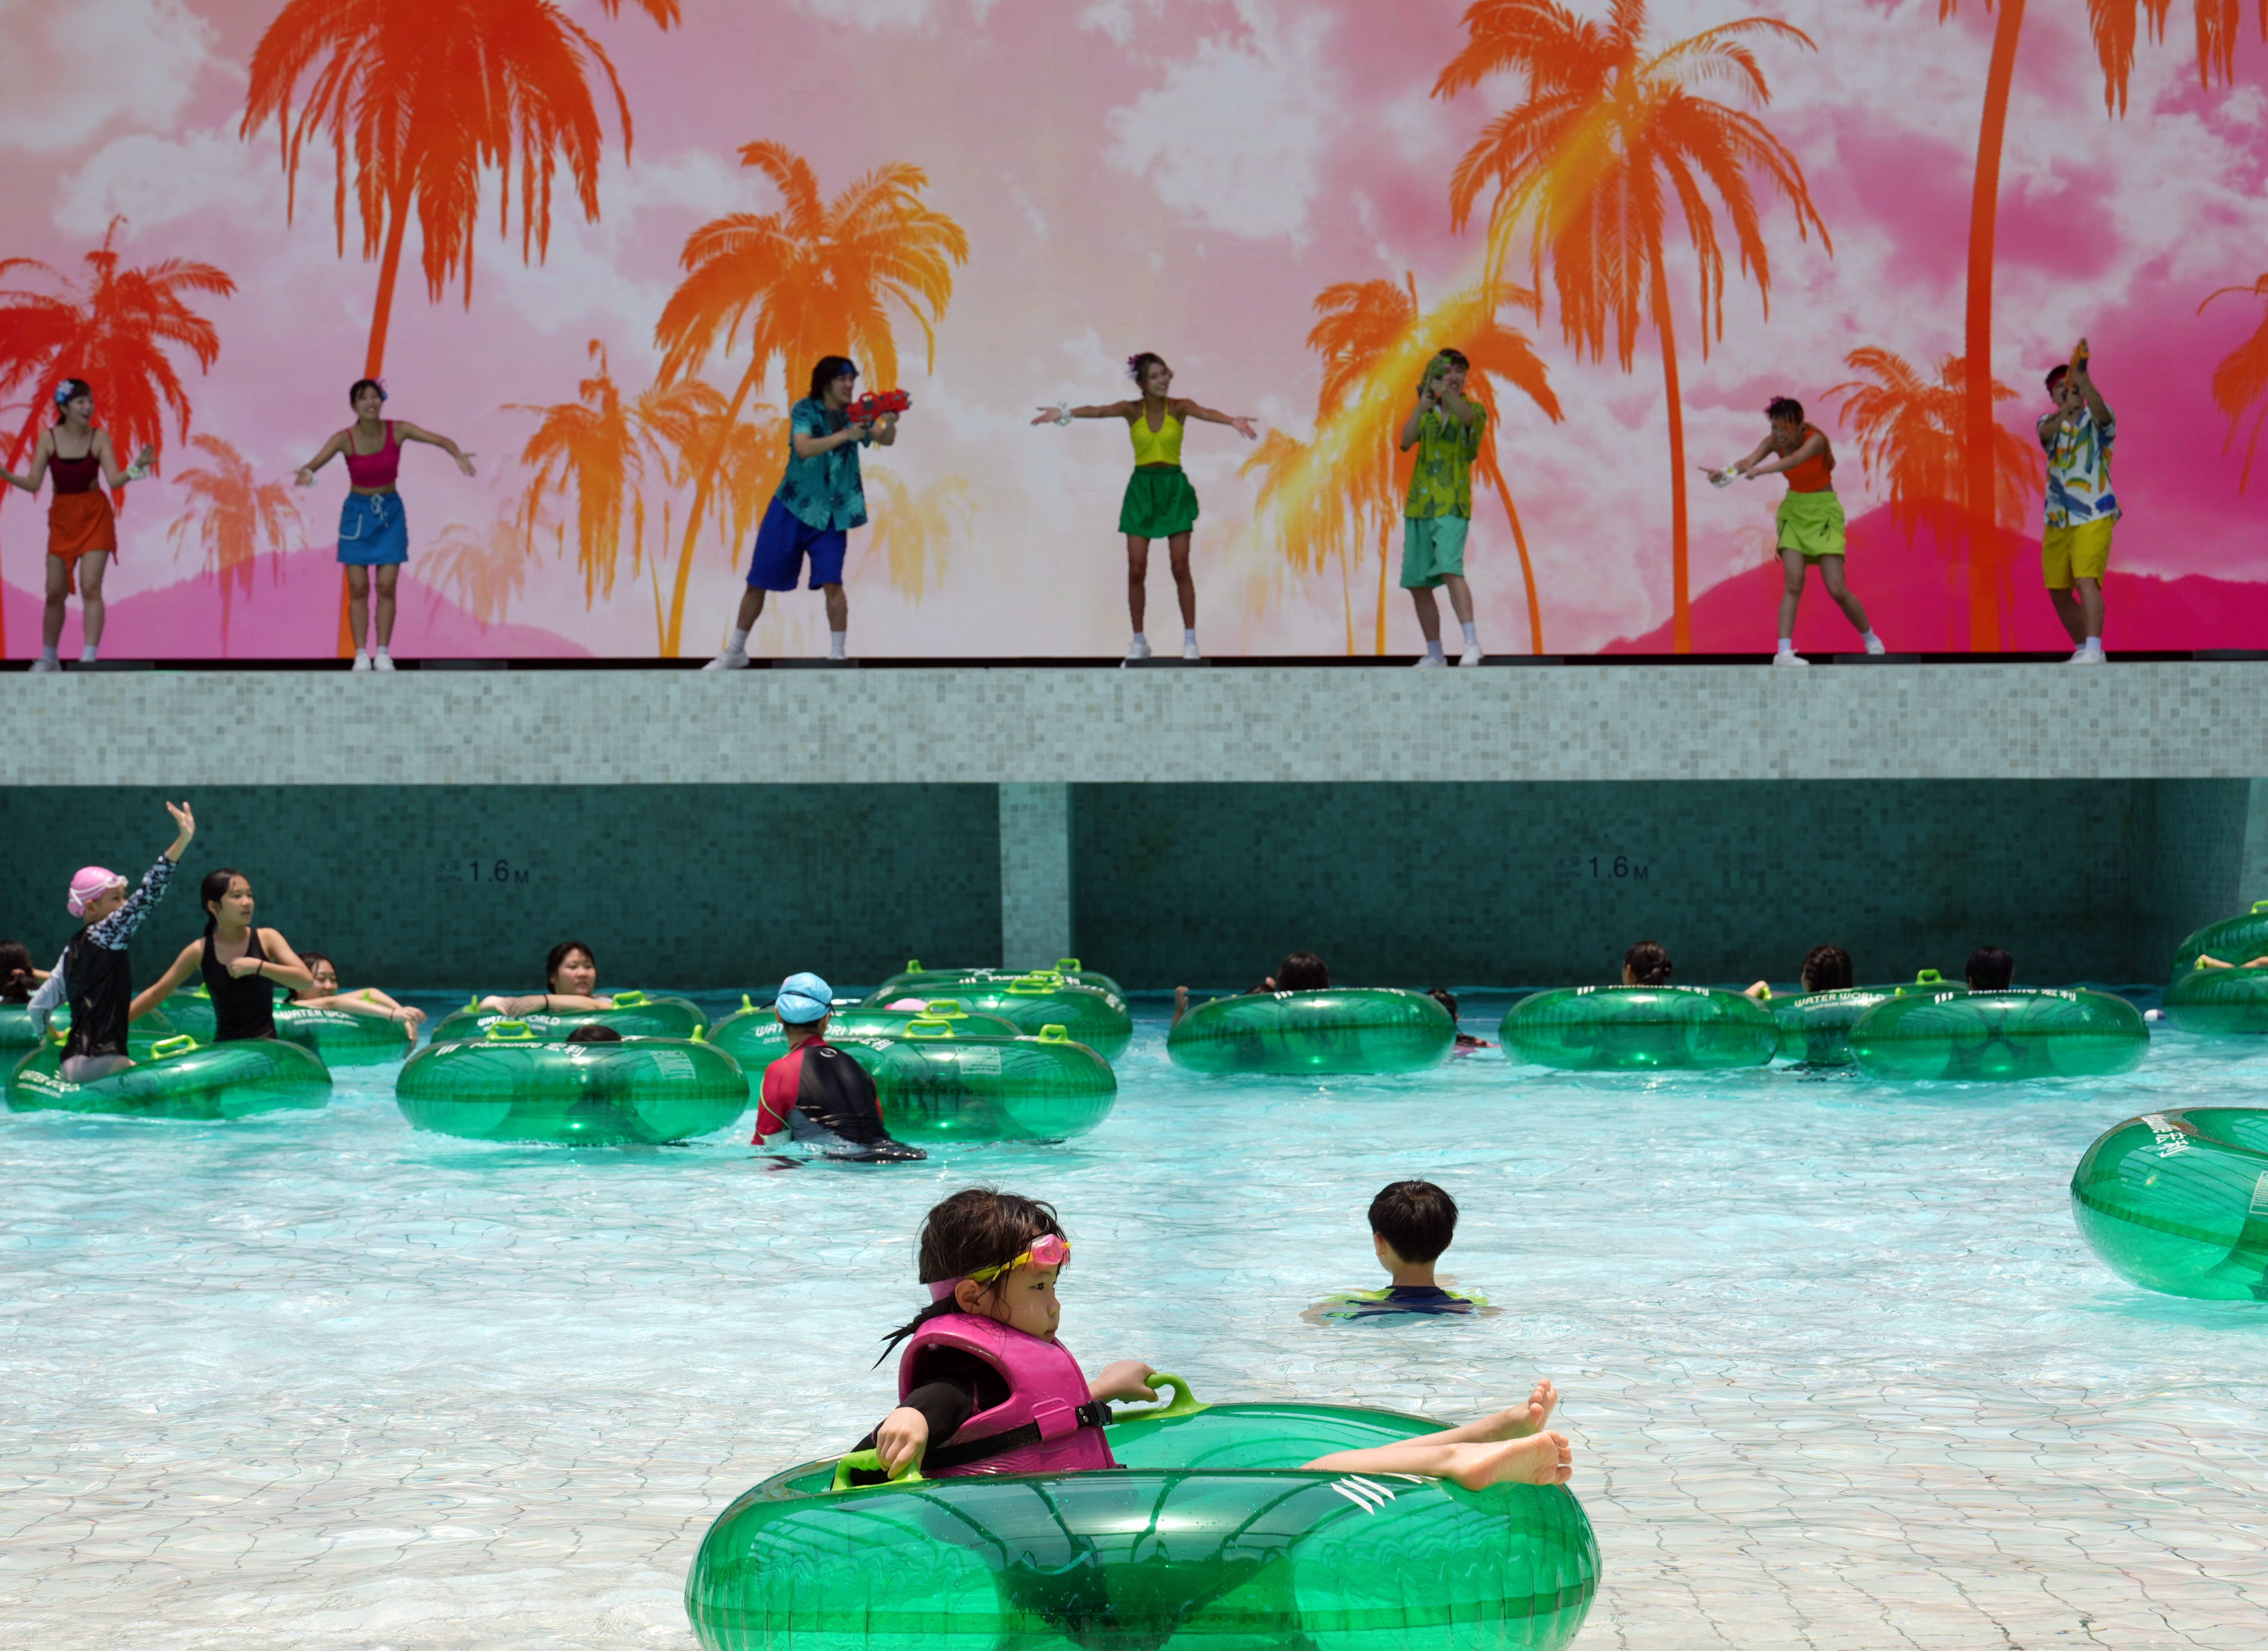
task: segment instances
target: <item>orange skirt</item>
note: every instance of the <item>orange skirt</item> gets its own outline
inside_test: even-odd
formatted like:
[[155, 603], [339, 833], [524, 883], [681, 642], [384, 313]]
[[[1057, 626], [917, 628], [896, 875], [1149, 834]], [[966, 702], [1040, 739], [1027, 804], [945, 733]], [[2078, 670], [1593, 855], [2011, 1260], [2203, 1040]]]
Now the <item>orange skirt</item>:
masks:
[[64, 561], [67, 571], [67, 589], [76, 594], [76, 563], [80, 556], [91, 553], [117, 554], [115, 518], [108, 495], [98, 488], [85, 492], [54, 495], [50, 505], [48, 555]]

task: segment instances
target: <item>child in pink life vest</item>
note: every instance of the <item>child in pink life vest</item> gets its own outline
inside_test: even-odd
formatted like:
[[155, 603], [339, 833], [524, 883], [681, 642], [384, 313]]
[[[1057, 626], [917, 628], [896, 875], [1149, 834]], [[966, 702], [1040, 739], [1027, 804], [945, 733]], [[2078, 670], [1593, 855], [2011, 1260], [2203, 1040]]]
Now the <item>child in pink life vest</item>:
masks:
[[[1072, 1472], [1116, 1467], [1103, 1433], [1109, 1400], [1154, 1400], [1152, 1367], [1132, 1360], [1111, 1363], [1090, 1382], [1056, 1336], [1061, 1309], [1055, 1287], [1071, 1251], [1052, 1206], [1012, 1194], [968, 1188], [930, 1210], [921, 1235], [920, 1272], [933, 1298], [930, 1306], [889, 1339], [903, 1345], [898, 1373], [899, 1404], [858, 1448], [873, 1450], [892, 1475], [917, 1462], [927, 1477]], [[1498, 1482], [1565, 1483], [1571, 1476], [1571, 1448], [1564, 1434], [1544, 1431], [1557, 1396], [1547, 1380], [1537, 1384], [1529, 1402], [1461, 1427], [1387, 1446], [1335, 1452], [1305, 1464], [1306, 1470], [1365, 1471], [1450, 1478], [1471, 1490]]]

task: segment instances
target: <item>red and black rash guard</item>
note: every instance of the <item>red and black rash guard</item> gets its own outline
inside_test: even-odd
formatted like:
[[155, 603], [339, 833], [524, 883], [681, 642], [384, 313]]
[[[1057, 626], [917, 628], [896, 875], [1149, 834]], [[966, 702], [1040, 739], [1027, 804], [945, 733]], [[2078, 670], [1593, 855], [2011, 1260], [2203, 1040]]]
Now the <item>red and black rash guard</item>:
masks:
[[891, 1140], [883, 1121], [873, 1080], [856, 1061], [821, 1038], [792, 1050], [767, 1067], [761, 1088], [760, 1107], [753, 1145], [788, 1129], [799, 1139], [820, 1133], [864, 1146]]

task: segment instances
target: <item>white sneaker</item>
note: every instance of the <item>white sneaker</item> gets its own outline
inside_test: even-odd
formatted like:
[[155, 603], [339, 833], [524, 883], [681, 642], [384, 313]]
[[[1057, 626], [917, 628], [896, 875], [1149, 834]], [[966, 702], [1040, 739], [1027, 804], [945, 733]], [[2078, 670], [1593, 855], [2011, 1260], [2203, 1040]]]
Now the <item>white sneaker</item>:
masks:
[[62, 667], [60, 660], [42, 657], [33, 662], [29, 669], [34, 673], [61, 672]]
[[1429, 652], [1419, 658], [1416, 662], [1415, 668], [1445, 667], [1447, 663], [1444, 658]]
[[1887, 652], [1886, 645], [1877, 637], [1866, 642], [1864, 652], [1870, 656], [1879, 656], [1885, 655]]
[[358, 651], [354, 657], [351, 670], [357, 673], [368, 672], [373, 668], [370, 656]]
[[729, 671], [748, 668], [749, 660], [745, 652], [727, 650], [703, 665], [701, 669], [705, 672]]
[[2067, 663], [2074, 665], [2100, 665], [2106, 662], [2104, 653], [2097, 647], [2083, 646], [2073, 653]]
[[1185, 643], [1182, 657], [1186, 661], [1200, 661], [1203, 657], [1197, 644], [1193, 641]]
[[389, 653], [380, 652], [373, 658], [371, 667], [373, 671], [389, 673], [393, 672], [397, 668]]
[[1776, 652], [1772, 662], [1775, 667], [1809, 667], [1810, 662], [1793, 651]]
[[1136, 638], [1131, 641], [1124, 659], [1128, 661], [1145, 660], [1152, 657], [1152, 650], [1145, 638]]
[[1478, 643], [1467, 645], [1462, 652], [1457, 663], [1461, 667], [1479, 667], [1483, 662], [1483, 653]]

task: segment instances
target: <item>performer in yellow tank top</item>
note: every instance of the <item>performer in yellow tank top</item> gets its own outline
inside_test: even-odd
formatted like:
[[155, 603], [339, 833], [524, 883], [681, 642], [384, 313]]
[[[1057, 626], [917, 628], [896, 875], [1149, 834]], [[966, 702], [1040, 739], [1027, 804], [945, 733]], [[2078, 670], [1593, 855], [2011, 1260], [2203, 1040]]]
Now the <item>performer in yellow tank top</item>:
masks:
[[1067, 424], [1075, 419], [1123, 418], [1130, 429], [1136, 466], [1122, 505], [1119, 530], [1125, 534], [1129, 567], [1129, 606], [1133, 634], [1127, 660], [1149, 659], [1152, 651], [1145, 635], [1145, 584], [1150, 542], [1166, 538], [1184, 629], [1183, 659], [1200, 659], [1196, 633], [1196, 596], [1189, 560], [1191, 534], [1200, 510], [1197, 495], [1180, 463], [1186, 423], [1191, 420], [1229, 425], [1251, 440], [1258, 435], [1250, 417], [1224, 414], [1169, 394], [1172, 370], [1159, 355], [1145, 351], [1130, 359], [1128, 371], [1141, 391], [1140, 398], [1110, 404], [1042, 408], [1033, 424]]
[[1714, 485], [1724, 487], [1735, 479], [1782, 475], [1790, 487], [1777, 516], [1778, 545], [1784, 577], [1775, 666], [1804, 667], [1810, 663], [1794, 651], [1793, 634], [1808, 565], [1816, 561], [1830, 595], [1860, 633], [1865, 652], [1880, 655], [1886, 646], [1871, 627], [1862, 604], [1843, 581], [1846, 549], [1845, 513], [1830, 481], [1836, 461], [1826, 434], [1806, 423], [1802, 405], [1788, 397], [1775, 397], [1766, 409], [1771, 431], [1748, 456], [1722, 470], [1705, 470]]

